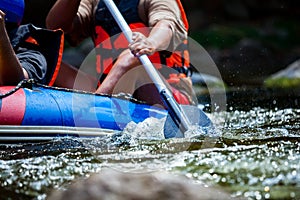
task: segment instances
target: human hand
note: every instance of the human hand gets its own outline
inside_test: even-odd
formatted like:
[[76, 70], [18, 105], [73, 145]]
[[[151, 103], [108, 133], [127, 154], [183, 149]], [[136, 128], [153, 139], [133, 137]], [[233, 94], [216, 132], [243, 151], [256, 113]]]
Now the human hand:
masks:
[[0, 23], [1, 27], [3, 25], [5, 25], [5, 14], [1, 9], [0, 12]]
[[4, 12], [0, 10], [0, 36], [1, 36], [5, 35], [2, 33], [6, 31], [5, 26], [5, 13]]
[[133, 55], [138, 57], [138, 56], [146, 54], [147, 55], [151, 55], [155, 53], [156, 49], [155, 45], [155, 41], [152, 40], [141, 33], [137, 32], [133, 32], [132, 37], [132, 41], [129, 45], [129, 49], [130, 49]]

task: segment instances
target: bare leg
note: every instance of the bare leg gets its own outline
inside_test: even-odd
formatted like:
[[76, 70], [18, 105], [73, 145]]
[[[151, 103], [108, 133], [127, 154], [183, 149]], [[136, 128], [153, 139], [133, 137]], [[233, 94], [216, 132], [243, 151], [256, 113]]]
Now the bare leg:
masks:
[[97, 90], [96, 93], [109, 94], [113, 94], [114, 91], [116, 93], [117, 90], [113, 90], [123, 75], [133, 68], [140, 65], [138, 58], [134, 57], [130, 51], [131, 50], [126, 50], [121, 53], [116, 62], [103, 82]]
[[96, 82], [93, 77], [91, 77], [83, 72], [80, 71], [76, 68], [66, 63], [62, 62], [57, 78], [55, 82], [55, 86], [73, 89], [83, 90], [87, 91], [94, 92], [96, 87]]
[[138, 58], [134, 57], [128, 49], [122, 53], [105, 79], [101, 85], [97, 90], [97, 93], [106, 94], [112, 94], [125, 93], [133, 95], [133, 97], [139, 100], [144, 101], [151, 105], [158, 104], [162, 105], [163, 103], [157, 90], [144, 68], [139, 61]]

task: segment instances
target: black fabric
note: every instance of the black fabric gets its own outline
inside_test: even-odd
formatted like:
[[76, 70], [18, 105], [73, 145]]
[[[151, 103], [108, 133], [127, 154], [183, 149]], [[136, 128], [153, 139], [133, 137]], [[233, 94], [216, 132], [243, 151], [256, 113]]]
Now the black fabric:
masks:
[[[103, 1], [100, 1], [98, 5], [95, 18], [96, 24], [104, 28], [109, 35], [112, 36], [121, 33], [121, 30]], [[114, 0], [115, 3], [125, 20], [128, 24], [134, 23], [143, 21], [139, 18], [138, 12], [138, 8], [139, 0]]]
[[[16, 29], [11, 31], [9, 35], [11, 42], [17, 56], [20, 60], [21, 64], [27, 71], [30, 77], [43, 84], [48, 84], [52, 78], [54, 72], [58, 61], [61, 41], [62, 31], [57, 31], [57, 32], [50, 30], [35, 27], [31, 24], [25, 24], [27, 25], [22, 25]], [[25, 41], [30, 37], [36, 40], [37, 44], [31, 43]]]
[[45, 57], [38, 51], [28, 49], [24, 48], [19, 48], [16, 52], [16, 54], [19, 60], [22, 67], [26, 70], [28, 74], [30, 79], [33, 79], [40, 83], [46, 84], [45, 83], [46, 81], [45, 76], [46, 78], [47, 67], [47, 63]]

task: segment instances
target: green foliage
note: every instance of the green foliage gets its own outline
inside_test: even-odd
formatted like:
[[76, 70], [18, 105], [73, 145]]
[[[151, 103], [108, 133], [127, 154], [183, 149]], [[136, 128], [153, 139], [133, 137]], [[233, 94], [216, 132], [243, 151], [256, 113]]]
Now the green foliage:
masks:
[[205, 47], [212, 47], [221, 49], [228, 48], [232, 47], [242, 39], [248, 38], [256, 40], [261, 42], [261, 43], [278, 50], [287, 50], [296, 46], [300, 44], [300, 39], [299, 35], [300, 31], [299, 21], [280, 19], [275, 19], [265, 23], [270, 23], [270, 25], [266, 25], [263, 23], [255, 23], [247, 22], [242, 24], [238, 23], [222, 24], [214, 24], [203, 30], [197, 32], [193, 32], [189, 35]]
[[248, 37], [257, 37], [258, 34], [256, 30], [251, 27], [246, 26], [236, 27], [238, 26], [214, 25], [200, 32], [195, 33], [191, 33], [191, 37], [196, 40], [201, 44], [204, 46], [208, 46], [218, 48], [226, 48], [231, 47], [238, 42], [243, 38]]
[[300, 87], [300, 78], [288, 78], [283, 77], [281, 78], [271, 78], [266, 80], [265, 82], [265, 86], [268, 88], [291, 88]]
[[294, 46], [299, 46], [300, 44], [300, 36], [299, 38], [300, 30], [300, 25], [299, 21], [294, 20], [278, 19], [276, 21], [275, 19], [273, 26], [274, 26], [274, 30], [275, 31], [270, 34], [266, 35], [267, 36], [263, 39], [270, 44], [273, 44], [275, 48], [286, 49], [288, 49]]

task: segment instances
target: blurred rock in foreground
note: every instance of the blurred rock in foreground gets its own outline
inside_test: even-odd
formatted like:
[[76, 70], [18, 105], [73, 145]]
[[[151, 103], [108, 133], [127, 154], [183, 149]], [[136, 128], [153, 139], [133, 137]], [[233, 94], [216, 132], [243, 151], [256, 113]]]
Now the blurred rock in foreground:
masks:
[[91, 175], [88, 179], [80, 180], [72, 184], [64, 191], [55, 191], [50, 195], [49, 200], [61, 200], [65, 199], [80, 200], [123, 200], [151, 200], [155, 199], [166, 200], [181, 200], [186, 199], [190, 200], [211, 199], [234, 199], [229, 194], [211, 187], [206, 187], [202, 185], [193, 183], [184, 177], [175, 176], [168, 173], [159, 172], [153, 173], [124, 173], [113, 170], [104, 170], [99, 173]]

